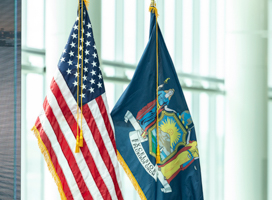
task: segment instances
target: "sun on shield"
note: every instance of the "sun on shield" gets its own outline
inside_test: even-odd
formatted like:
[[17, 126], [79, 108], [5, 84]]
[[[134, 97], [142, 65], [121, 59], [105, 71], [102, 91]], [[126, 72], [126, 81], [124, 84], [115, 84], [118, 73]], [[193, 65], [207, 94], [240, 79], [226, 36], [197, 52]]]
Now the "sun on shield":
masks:
[[[184, 125], [184, 121], [182, 122], [179, 118], [176, 113], [172, 112], [168, 112], [164, 110], [164, 111], [161, 112], [158, 122], [159, 130], [159, 138], [160, 156], [161, 160], [160, 164], [164, 164], [166, 162], [173, 156], [177, 153], [178, 149], [178, 147], [187, 145], [186, 144], [187, 129], [188, 127]], [[149, 140], [149, 152], [152, 156], [156, 157], [157, 137], [156, 123], [153, 126], [149, 128], [148, 132]]]

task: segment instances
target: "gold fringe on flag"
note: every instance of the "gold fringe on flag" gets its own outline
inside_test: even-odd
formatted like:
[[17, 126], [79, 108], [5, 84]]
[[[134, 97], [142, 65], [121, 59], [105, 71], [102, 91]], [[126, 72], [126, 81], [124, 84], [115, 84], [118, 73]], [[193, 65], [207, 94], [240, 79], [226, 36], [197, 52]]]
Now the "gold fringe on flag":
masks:
[[139, 195], [141, 199], [142, 200], [147, 200], [147, 199], [141, 188], [138, 183], [134, 176], [121, 155], [117, 149], [117, 158], [119, 162], [123, 168], [128, 177], [132, 183], [135, 189]]
[[53, 177], [56, 184], [58, 188], [58, 190], [60, 194], [61, 200], [67, 200], [67, 199], [63, 190], [62, 184], [57, 173], [53, 164], [49, 153], [41, 138], [40, 139], [40, 134], [35, 125], [31, 130], [33, 131], [38, 141], [38, 145], [44, 157], [47, 164], [49, 170]]
[[86, 7], [88, 11], [88, 7], [90, 2], [89, 0], [84, 0], [84, 2], [86, 6]]

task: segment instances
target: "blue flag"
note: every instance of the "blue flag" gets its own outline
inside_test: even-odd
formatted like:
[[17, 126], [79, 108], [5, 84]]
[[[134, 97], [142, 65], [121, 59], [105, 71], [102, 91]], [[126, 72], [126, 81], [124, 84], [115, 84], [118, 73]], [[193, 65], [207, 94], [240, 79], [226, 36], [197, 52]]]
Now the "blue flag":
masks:
[[[118, 152], [118, 159], [131, 180], [141, 199], [156, 200], [170, 200], [174, 199], [191, 200], [202, 200], [203, 196], [199, 156], [194, 125], [179, 82], [173, 63], [169, 54], [159, 27], [156, 29], [156, 17], [154, 13], [151, 13], [151, 20], [149, 41], [136, 69], [135, 73], [129, 85], [116, 104], [111, 114], [115, 129], [116, 141]], [[157, 76], [157, 58], [158, 60], [158, 79]], [[159, 153], [157, 149], [157, 140], [159, 144]], [[156, 155], [159, 155], [158, 159], [156, 165]]]

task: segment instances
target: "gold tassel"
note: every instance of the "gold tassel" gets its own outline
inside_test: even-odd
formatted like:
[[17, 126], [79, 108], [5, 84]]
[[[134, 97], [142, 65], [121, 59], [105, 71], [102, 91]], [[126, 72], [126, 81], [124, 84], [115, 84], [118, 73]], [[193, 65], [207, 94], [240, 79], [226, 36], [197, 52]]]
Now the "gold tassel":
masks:
[[79, 138], [77, 134], [76, 144], [75, 153], [79, 153], [80, 152], [79, 149]]
[[154, 8], [152, 5], [150, 5], [149, 10], [149, 12], [151, 12], [155, 14], [156, 18], [159, 16], [158, 11], [156, 7], [156, 3]]
[[160, 152], [159, 145], [157, 145], [157, 150], [156, 159], [156, 163], [159, 164], [160, 162], [160, 153], [157, 152]]
[[89, 2], [90, 4], [89, 0], [84, 0], [84, 2], [86, 6], [86, 7], [88, 11]]
[[82, 130], [80, 130], [80, 134], [79, 147], [83, 147], [83, 134]]

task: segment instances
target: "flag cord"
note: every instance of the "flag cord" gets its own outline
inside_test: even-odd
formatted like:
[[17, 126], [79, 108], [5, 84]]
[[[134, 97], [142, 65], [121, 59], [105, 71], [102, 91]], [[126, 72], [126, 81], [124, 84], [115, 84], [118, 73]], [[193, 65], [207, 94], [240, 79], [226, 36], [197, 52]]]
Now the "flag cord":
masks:
[[156, 98], [157, 102], [156, 111], [156, 123], [157, 141], [156, 158], [156, 162], [157, 164], [160, 163], [160, 155], [159, 138], [159, 127], [158, 123], [159, 115], [159, 111], [160, 107], [159, 102], [158, 96], [159, 98], [158, 91], [158, 85], [159, 80], [158, 75], [159, 71], [158, 54], [158, 21], [157, 23], [158, 12], [156, 6], [155, 0], [151, 0], [151, 4], [149, 10], [149, 11], [154, 13], [155, 14], [156, 22]]
[[[83, 146], [83, 142], [82, 123], [82, 106], [83, 82], [83, 6], [83, 0], [80, 1], [82, 2], [79, 2], [80, 0], [78, 2], [78, 18], [79, 16], [78, 23], [78, 50], [77, 69], [77, 112], [77, 116], [76, 114], [77, 120], [77, 127], [76, 146], [75, 153], [79, 153], [79, 147], [81, 147]], [[81, 72], [79, 75], [79, 70], [80, 66], [79, 62], [80, 54], [80, 29], [81, 31], [81, 48], [82, 46], [81, 53], [82, 54], [81, 61]], [[81, 77], [81, 81], [80, 79], [81, 85], [81, 93], [80, 110], [79, 109], [79, 76]], [[79, 113], [80, 115], [80, 128], [79, 125]], [[79, 131], [79, 127], [80, 129], [80, 134]]]
[[82, 124], [82, 120], [83, 116], [82, 111], [83, 111], [82, 106], [83, 102], [82, 104], [83, 92], [83, 55], [84, 57], [83, 52], [84, 52], [83, 49], [83, 39], [84, 41], [83, 34], [84, 29], [83, 24], [83, 8], [84, 8], [83, 4], [83, 0], [81, 0], [82, 9], [81, 12], [81, 43], [82, 49], [81, 53], [82, 57], [81, 64], [82, 64], [81, 69], [81, 116], [80, 114], [81, 118], [80, 135], [80, 139], [79, 146], [82, 147], [83, 147], [83, 139]]
[[[79, 141], [78, 130], [79, 126], [78, 128], [79, 114], [79, 100], [78, 102], [79, 98], [79, 42], [80, 26], [79, 24], [80, 20], [78, 20], [78, 51], [77, 68], [77, 76], [78, 74], [77, 79], [77, 110], [76, 119], [77, 125], [77, 129], [76, 144], [75, 153], [79, 153]], [[81, 9], [79, 0], [78, 1], [78, 17], [80, 17], [80, 9]]]

